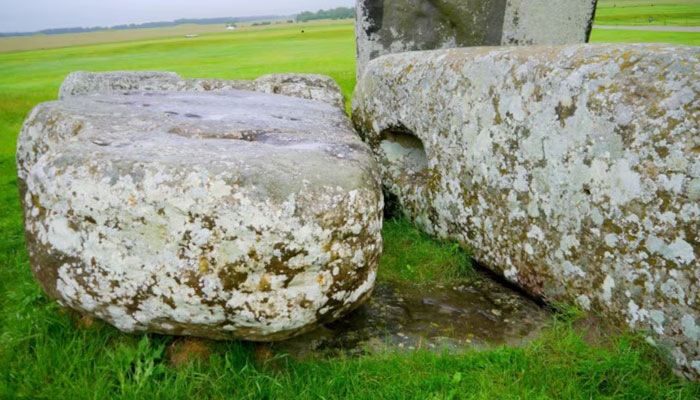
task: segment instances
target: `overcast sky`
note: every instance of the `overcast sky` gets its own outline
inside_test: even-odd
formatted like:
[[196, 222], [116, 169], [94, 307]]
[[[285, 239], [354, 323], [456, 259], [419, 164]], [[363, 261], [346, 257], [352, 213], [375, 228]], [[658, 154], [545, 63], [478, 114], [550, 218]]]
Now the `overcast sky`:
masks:
[[156, 21], [167, 21], [183, 18], [236, 17], [263, 15], [289, 15], [302, 11], [332, 8], [340, 6], [352, 6], [355, 0], [0, 0], [0, 32], [15, 32], [34, 31], [51, 28], [106, 26], [130, 23], [138, 23]]

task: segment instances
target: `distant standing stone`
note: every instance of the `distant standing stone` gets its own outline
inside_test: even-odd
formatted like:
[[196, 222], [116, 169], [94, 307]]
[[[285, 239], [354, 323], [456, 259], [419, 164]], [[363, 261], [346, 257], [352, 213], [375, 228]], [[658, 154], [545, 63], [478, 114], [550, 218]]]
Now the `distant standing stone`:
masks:
[[[356, 136], [344, 111], [327, 103], [278, 95], [232, 90], [215, 93], [133, 92], [75, 95], [75, 84], [62, 101], [39, 104], [28, 116], [18, 140], [17, 166], [26, 233], [33, 273], [46, 293], [64, 305], [102, 319], [127, 332], [143, 331], [221, 339], [280, 340], [311, 330], [318, 325], [338, 318], [361, 304], [372, 291], [381, 250], [382, 196], [375, 164], [368, 147]], [[181, 82], [174, 74], [155, 74], [98, 86], [125, 90]]]
[[370, 60], [386, 54], [409, 51], [478, 46], [551, 44], [581, 43], [587, 42], [591, 29], [597, 0], [356, 0], [356, 32], [358, 61], [357, 72], [358, 79], [362, 76], [365, 66]]

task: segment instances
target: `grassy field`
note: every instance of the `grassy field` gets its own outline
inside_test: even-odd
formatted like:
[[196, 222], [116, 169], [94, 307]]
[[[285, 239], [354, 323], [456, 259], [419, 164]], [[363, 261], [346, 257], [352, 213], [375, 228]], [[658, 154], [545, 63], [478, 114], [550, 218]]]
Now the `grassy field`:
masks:
[[595, 23], [601, 25], [633, 25], [656, 26], [700, 26], [700, 1], [694, 0], [599, 0]]
[[[253, 26], [252, 22], [238, 23], [235, 32], [226, 32], [223, 25], [210, 25], [186, 24], [170, 27], [112, 31], [110, 30], [83, 33], [52, 35], [42, 35], [11, 37], [0, 38], [0, 53], [16, 51], [50, 49], [55, 48], [127, 41], [140, 41], [150, 39], [181, 37], [190, 34], [202, 35], [206, 34], [223, 33], [233, 34], [242, 31], [255, 31], [271, 29], [271, 26]], [[287, 28], [296, 27], [301, 30], [309, 26], [335, 25], [339, 21], [320, 20], [309, 23], [290, 24], [283, 20], [274, 22], [273, 28]], [[341, 22], [352, 23], [349, 19]]]
[[[308, 26], [304, 35], [297, 28], [277, 27], [262, 30], [203, 35], [194, 40], [175, 37], [0, 54], [0, 270], [0, 398], [57, 399], [151, 398], [280, 399], [516, 399], [700, 399], [700, 384], [680, 383], [650, 347], [637, 336], [621, 335], [594, 342], [586, 340], [575, 312], [560, 316], [556, 324], [542, 338], [522, 349], [505, 348], [455, 355], [420, 352], [301, 362], [281, 356], [271, 359], [260, 356], [259, 345], [241, 342], [204, 344], [211, 355], [177, 367], [169, 361], [168, 350], [179, 343], [175, 338], [156, 335], [126, 335], [98, 322], [91, 323], [62, 310], [39, 290], [30, 272], [23, 236], [14, 160], [16, 136], [28, 111], [38, 102], [55, 99], [59, 85], [66, 74], [73, 70], [168, 69], [190, 77], [251, 78], [270, 72], [309, 72], [329, 74], [340, 84], [348, 100], [354, 86], [355, 53], [352, 23]], [[449, 281], [469, 271], [468, 255], [448, 243], [437, 242], [414, 230], [404, 219], [388, 220], [384, 227], [385, 246], [380, 279], [432, 280]]]
[[648, 42], [658, 42], [679, 44], [683, 45], [700, 46], [700, 32], [661, 32], [634, 30], [599, 29], [593, 29], [590, 40], [594, 43], [599, 42], [627, 42], [631, 43]]

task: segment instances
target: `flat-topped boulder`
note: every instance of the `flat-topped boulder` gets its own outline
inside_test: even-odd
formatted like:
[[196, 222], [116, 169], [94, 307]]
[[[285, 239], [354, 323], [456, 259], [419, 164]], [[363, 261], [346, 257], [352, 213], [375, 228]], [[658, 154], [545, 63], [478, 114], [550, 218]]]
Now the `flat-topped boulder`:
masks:
[[587, 42], [592, 26], [597, 0], [356, 0], [357, 76], [359, 80], [369, 61], [382, 55], [408, 51], [478, 46], [521, 45], [545, 45]]
[[204, 79], [200, 78], [190, 79], [182, 78], [178, 73], [163, 71], [120, 71], [98, 72], [77, 71], [69, 74], [62, 84], [59, 93], [59, 100], [74, 96], [93, 94], [101, 94], [109, 92], [140, 91], [216, 91], [243, 90], [278, 94], [307, 99], [321, 101], [335, 106], [344, 110], [346, 105], [340, 88], [336, 82], [328, 76], [315, 74], [267, 74], [253, 80]]
[[126, 332], [144, 331], [222, 339], [277, 340], [300, 334], [339, 317], [361, 304], [371, 293], [381, 252], [382, 198], [377, 170], [368, 146], [360, 141], [343, 110], [322, 102], [231, 89], [220, 93], [168, 92], [133, 92], [69, 96], [60, 101], [39, 104], [28, 117], [18, 139], [17, 168], [32, 270], [45, 292], [65, 306], [104, 320]]
[[471, 247], [477, 260], [533, 294], [554, 301], [569, 301], [634, 329], [650, 331], [658, 344], [668, 349], [679, 371], [688, 376], [700, 376], [700, 193], [700, 48], [665, 45], [608, 44], [555, 46], [471, 48], [387, 55], [370, 63], [353, 99], [353, 121], [378, 158], [386, 191], [397, 197], [400, 208], [427, 232]]

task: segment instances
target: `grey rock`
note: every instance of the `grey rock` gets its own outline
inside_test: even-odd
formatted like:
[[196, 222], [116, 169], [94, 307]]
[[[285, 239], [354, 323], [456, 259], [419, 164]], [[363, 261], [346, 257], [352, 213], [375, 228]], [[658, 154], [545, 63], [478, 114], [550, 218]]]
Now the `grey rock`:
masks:
[[272, 74], [264, 75], [254, 80], [190, 79], [186, 79], [173, 72], [141, 71], [115, 71], [98, 73], [82, 71], [78, 71], [69, 74], [64, 81], [59, 91], [59, 99], [65, 99], [73, 96], [113, 92], [136, 91], [194, 91], [198, 92], [213, 91], [244, 90], [279, 94], [306, 99], [322, 101], [344, 110], [345, 104], [341, 89], [333, 79], [324, 75], [310, 74]]
[[475, 272], [454, 285], [446, 287], [429, 282], [418, 284], [388, 281], [378, 282], [371, 298], [354, 312], [335, 322], [296, 338], [275, 344], [272, 349], [303, 359], [312, 358], [324, 358], [337, 355], [357, 355], [375, 351], [380, 352], [419, 349], [441, 353], [445, 351], [458, 352], [470, 349], [496, 348], [505, 345], [514, 347], [532, 343], [552, 322], [552, 316], [526, 296], [496, 282], [482, 272]]
[[678, 371], [688, 377], [700, 378], [700, 253], [700, 206], [697, 193], [700, 172], [700, 48], [665, 45], [610, 44], [557, 46], [469, 48], [388, 55], [371, 62], [353, 98], [353, 119], [357, 129], [374, 150], [379, 161], [386, 190], [397, 198], [402, 210], [428, 233], [472, 247], [477, 260], [535, 295], [553, 301], [568, 301], [635, 330], [649, 331], [656, 343], [668, 349]]
[[463, 47], [524, 44], [522, 45], [580, 43], [587, 42], [592, 26], [597, 0], [357, 0], [356, 5], [357, 73], [359, 80], [368, 61], [383, 55], [405, 51], [426, 50]]
[[179, 75], [173, 72], [151, 71], [116, 71], [96, 73], [81, 71], [71, 73], [66, 77], [59, 90], [59, 99], [64, 99], [72, 96], [107, 91], [130, 91], [141, 90], [145, 91], [160, 90], [167, 90], [164, 88], [175, 87], [181, 83], [182, 79]]
[[345, 101], [341, 90], [337, 83], [331, 78], [327, 76], [315, 74], [268, 74], [260, 77], [253, 81], [254, 90], [267, 93], [273, 93], [302, 98], [311, 99], [322, 101], [345, 110]]
[[27, 118], [18, 140], [17, 167], [27, 240], [33, 272], [44, 291], [63, 305], [104, 320], [126, 332], [144, 331], [222, 339], [282, 340], [336, 319], [363, 303], [372, 290], [381, 251], [382, 197], [376, 166], [369, 148], [357, 137], [344, 111], [322, 102], [244, 91], [229, 90], [216, 93], [172, 92], [133, 92], [71, 97], [38, 105]]

